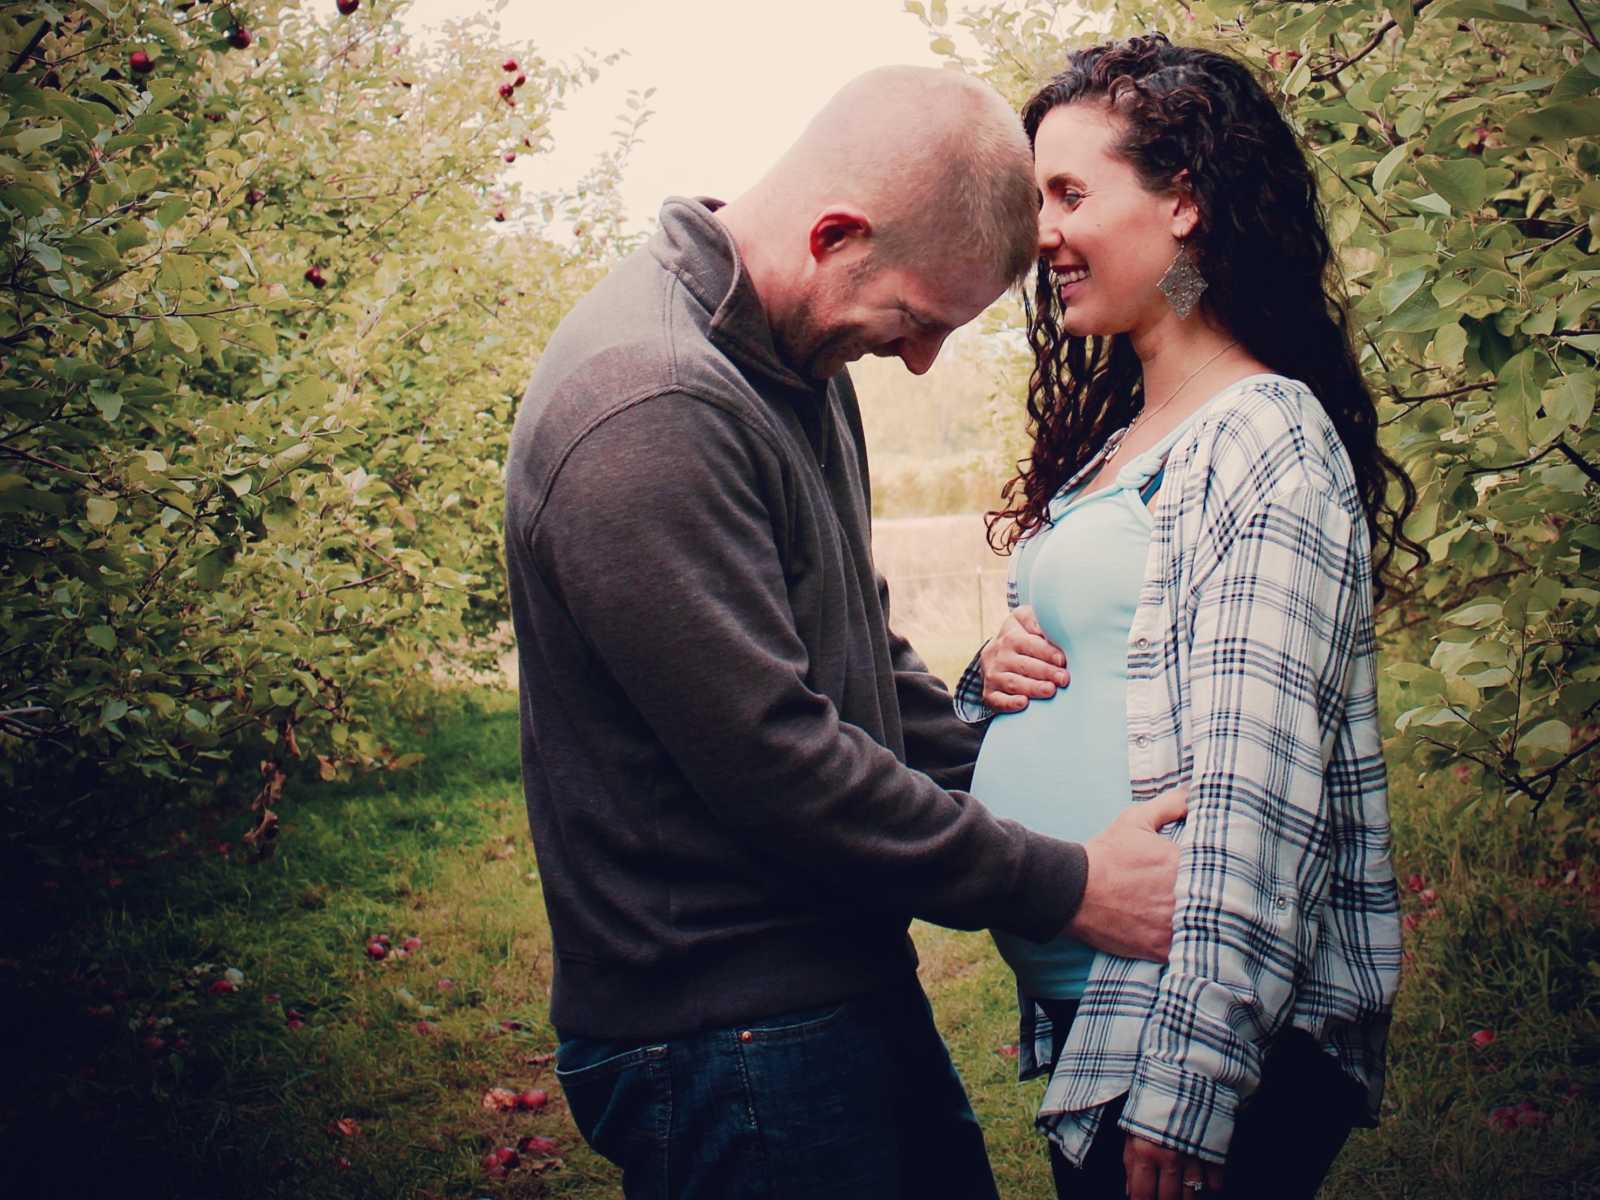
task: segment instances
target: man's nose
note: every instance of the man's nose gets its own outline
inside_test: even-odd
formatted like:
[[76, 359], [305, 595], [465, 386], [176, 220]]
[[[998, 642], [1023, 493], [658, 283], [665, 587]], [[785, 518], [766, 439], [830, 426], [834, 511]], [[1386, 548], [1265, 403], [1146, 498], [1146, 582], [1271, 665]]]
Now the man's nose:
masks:
[[943, 334], [906, 339], [902, 344], [900, 355], [906, 367], [912, 374], [920, 376], [926, 373], [934, 363], [947, 335]]

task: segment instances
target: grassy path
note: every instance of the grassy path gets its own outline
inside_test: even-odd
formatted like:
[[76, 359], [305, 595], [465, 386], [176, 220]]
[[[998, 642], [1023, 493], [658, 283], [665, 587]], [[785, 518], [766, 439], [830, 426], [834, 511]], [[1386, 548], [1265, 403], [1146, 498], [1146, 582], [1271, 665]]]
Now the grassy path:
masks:
[[[616, 1175], [578, 1140], [552, 1078], [553, 1034], [545, 1019], [551, 952], [518, 783], [515, 704], [494, 696], [424, 740], [422, 766], [347, 786], [303, 787], [285, 807], [281, 851], [265, 864], [243, 864], [214, 844], [236, 838], [239, 822], [223, 821], [153, 862], [82, 860], [26, 887], [31, 911], [0, 961], [9, 1080], [0, 1093], [10, 1195], [256, 1197], [616, 1196]], [[1342, 1199], [1600, 1196], [1600, 974], [1592, 860], [1569, 876], [1548, 860], [1549, 832], [1533, 835], [1502, 813], [1448, 817], [1465, 785], [1421, 785], [1397, 775], [1401, 877], [1418, 873], [1433, 894], [1406, 892], [1412, 955], [1395, 1033], [1386, 1126], [1355, 1137], [1325, 1195]], [[1051, 1193], [1040, 1144], [1029, 1125], [1040, 1086], [1015, 1083], [1012, 985], [985, 937], [918, 926], [924, 981], [986, 1129], [1003, 1196], [1046, 1199]], [[500, 1179], [485, 1172], [483, 1154], [532, 1135], [555, 1140]], [[548, 1102], [528, 1112], [487, 1111], [482, 1098], [493, 1087], [547, 1092]], [[372, 959], [366, 945], [377, 934], [421, 940], [414, 952]], [[1491, 1110], [1529, 1104], [1516, 1130], [1491, 1129]], [[1592, 847], [1593, 831], [1577, 825], [1567, 836]], [[1470, 1040], [1479, 1029], [1496, 1035], [1482, 1048]], [[242, 971], [238, 991], [216, 984]]]

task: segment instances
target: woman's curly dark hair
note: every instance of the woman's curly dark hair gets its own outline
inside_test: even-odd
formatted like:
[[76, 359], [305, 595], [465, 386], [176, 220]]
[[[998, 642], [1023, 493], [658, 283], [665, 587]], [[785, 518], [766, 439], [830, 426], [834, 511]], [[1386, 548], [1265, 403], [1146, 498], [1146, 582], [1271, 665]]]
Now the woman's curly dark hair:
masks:
[[[1241, 346], [1272, 370], [1308, 384], [1329, 415], [1353, 465], [1373, 546], [1375, 578], [1380, 596], [1397, 545], [1423, 558], [1423, 549], [1402, 534], [1403, 521], [1416, 504], [1416, 487], [1378, 444], [1376, 410], [1353, 353], [1333, 258], [1310, 166], [1287, 123], [1247, 67], [1225, 55], [1172, 44], [1158, 34], [1081, 49], [1021, 110], [1030, 144], [1046, 114], [1060, 106], [1086, 100], [1107, 104], [1119, 116], [1122, 133], [1115, 149], [1152, 193], [1165, 194], [1182, 185], [1191, 191], [1200, 219], [1187, 244], [1208, 284], [1201, 303]], [[1128, 336], [1074, 338], [1059, 327], [1060, 302], [1046, 261], [1039, 261], [1033, 298], [1024, 298], [1035, 361], [1026, 402], [1034, 446], [1002, 493], [1002, 507], [988, 514], [989, 541], [1002, 553], [1046, 521], [1049, 500], [1115, 430], [1130, 422], [1143, 407], [1142, 369]]]

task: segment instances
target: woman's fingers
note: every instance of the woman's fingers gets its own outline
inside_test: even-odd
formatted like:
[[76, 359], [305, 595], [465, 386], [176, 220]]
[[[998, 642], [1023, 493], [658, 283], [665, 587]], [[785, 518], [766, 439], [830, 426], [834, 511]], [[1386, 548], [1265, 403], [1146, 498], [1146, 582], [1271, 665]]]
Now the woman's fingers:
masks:
[[996, 636], [981, 652], [979, 658], [982, 674], [982, 698], [985, 705], [996, 712], [1014, 712], [1026, 707], [1030, 699], [1047, 699], [1071, 681], [1065, 655], [1043, 634], [1032, 608], [1024, 606], [1009, 613]]

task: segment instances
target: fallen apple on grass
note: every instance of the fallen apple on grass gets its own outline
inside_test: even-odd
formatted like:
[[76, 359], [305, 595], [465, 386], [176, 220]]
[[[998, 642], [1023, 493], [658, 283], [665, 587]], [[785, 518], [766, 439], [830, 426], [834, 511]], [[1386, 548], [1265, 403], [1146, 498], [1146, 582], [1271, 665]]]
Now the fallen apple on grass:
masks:
[[528, 1089], [520, 1093], [517, 1097], [517, 1106], [520, 1111], [538, 1111], [544, 1108], [549, 1102], [548, 1093], [542, 1089]]

